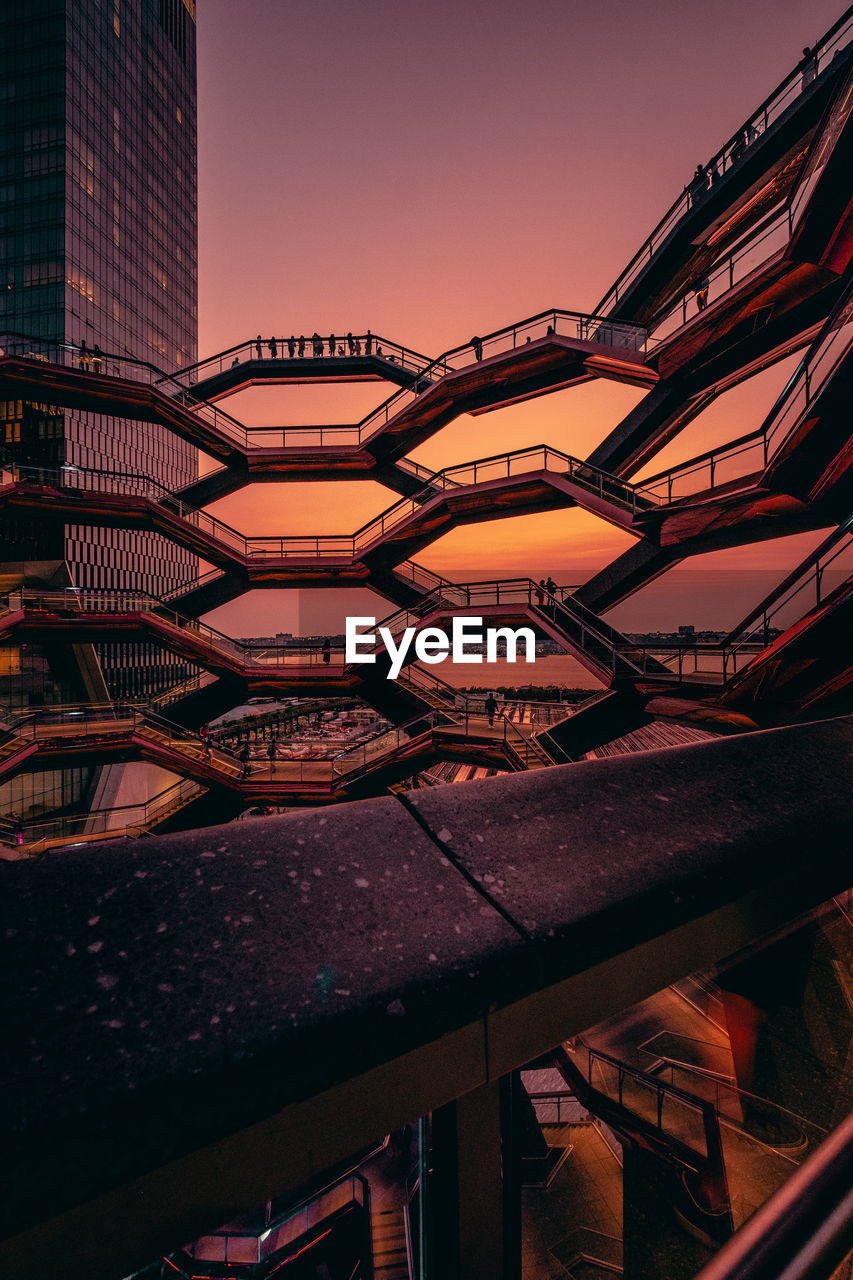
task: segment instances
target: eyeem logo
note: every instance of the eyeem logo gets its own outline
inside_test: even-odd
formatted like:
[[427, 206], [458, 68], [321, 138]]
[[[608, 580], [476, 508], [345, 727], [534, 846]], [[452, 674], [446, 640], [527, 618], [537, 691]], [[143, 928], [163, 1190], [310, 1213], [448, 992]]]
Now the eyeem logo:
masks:
[[[378, 629], [378, 636], [391, 660], [387, 678], [397, 680], [414, 638], [414, 656], [426, 664], [439, 664], [450, 657], [454, 663], [475, 664], [484, 662], [483, 648], [485, 644], [485, 661], [492, 662], [498, 657], [497, 647], [500, 640], [506, 644], [506, 660], [515, 663], [519, 642], [523, 640], [526, 663], [535, 663], [535, 635], [531, 628], [483, 628], [483, 617], [457, 617], [452, 620], [451, 637], [438, 627], [427, 627], [419, 631], [413, 626], [407, 627], [396, 642], [391, 630], [381, 625]], [[345, 659], [348, 664], [376, 663], [377, 632], [363, 629], [376, 626], [376, 617], [355, 616], [347, 617], [345, 635]]]

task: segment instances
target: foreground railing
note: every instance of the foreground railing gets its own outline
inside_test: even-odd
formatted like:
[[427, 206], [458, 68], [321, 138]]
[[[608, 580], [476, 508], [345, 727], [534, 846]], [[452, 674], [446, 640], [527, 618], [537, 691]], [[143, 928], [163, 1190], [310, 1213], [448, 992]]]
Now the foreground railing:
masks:
[[[838, 1266], [847, 1260], [853, 1245], [853, 1114], [843, 1121], [793, 1175], [763, 1204], [697, 1276], [695, 1280], [830, 1280]], [[847, 1280], [848, 1272], [838, 1279]]]
[[[456, 1099], [485, 1105], [500, 1080], [561, 1042], [683, 977], [760, 941], [847, 887], [853, 807], [847, 777], [853, 728], [845, 719], [746, 735], [657, 752], [474, 783], [480, 804], [460, 803], [461, 788], [440, 788], [265, 821], [262, 846], [253, 824], [149, 840], [5, 867], [0, 939], [6, 984], [0, 1269], [23, 1280], [125, 1276], [259, 1203], [290, 1191], [389, 1131]], [[826, 1276], [843, 1255], [853, 1180], [853, 1128], [850, 1121], [724, 1249], [704, 1280]], [[480, 1126], [469, 1159], [499, 1161], [499, 1139]], [[499, 902], [473, 874], [486, 865], [513, 878]], [[499, 1229], [498, 1194], [480, 1206], [485, 1219]], [[239, 910], [213, 891], [225, 883]], [[805, 1251], [810, 1266], [785, 1272]]]

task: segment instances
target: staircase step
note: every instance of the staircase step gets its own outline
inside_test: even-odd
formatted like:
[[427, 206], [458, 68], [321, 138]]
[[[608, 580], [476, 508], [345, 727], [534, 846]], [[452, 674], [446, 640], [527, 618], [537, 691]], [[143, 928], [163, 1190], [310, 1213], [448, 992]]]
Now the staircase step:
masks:
[[406, 1244], [405, 1221], [402, 1210], [386, 1210], [372, 1216], [372, 1243], [374, 1270], [374, 1276], [382, 1280], [410, 1280], [408, 1266], [408, 1257]]

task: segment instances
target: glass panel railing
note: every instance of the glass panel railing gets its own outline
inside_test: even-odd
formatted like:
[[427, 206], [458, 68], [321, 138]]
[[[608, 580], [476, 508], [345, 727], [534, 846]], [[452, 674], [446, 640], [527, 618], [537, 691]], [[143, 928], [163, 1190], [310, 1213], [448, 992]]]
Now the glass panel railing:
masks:
[[730, 444], [706, 453], [666, 471], [643, 479], [637, 487], [637, 492], [657, 503], [667, 503], [762, 470], [792, 436], [847, 356], [853, 341], [853, 285], [847, 291], [789, 379], [760, 428]]
[[807, 208], [813, 192], [853, 109], [853, 70], [851, 70], [836, 97], [830, 111], [813, 143], [802, 172], [799, 177], [790, 201], [792, 232], [796, 230]]
[[[399, 681], [413, 690], [433, 705], [449, 712], [463, 714], [469, 719], [488, 720], [487, 693], [476, 694], [450, 686], [433, 672], [414, 663], [402, 672]], [[508, 698], [495, 694], [496, 708], [494, 715], [525, 731], [535, 731], [555, 724], [566, 718], [569, 709], [560, 703]]]
[[767, 441], [768, 459], [776, 453], [798, 424], [805, 410], [811, 406], [847, 354], [853, 341], [853, 288], [851, 288], [798, 368], [771, 412], [763, 428]]
[[752, 612], [730, 635], [725, 645], [726, 669], [730, 676], [743, 667], [743, 655], [748, 654], [750, 660], [811, 611], [819, 606], [853, 575], [853, 533], [849, 521], [827, 540], [814, 556], [808, 558], [801, 571], [788, 580], [779, 592], [773, 594], [765, 607]]
[[714, 1157], [718, 1125], [711, 1103], [685, 1089], [627, 1064], [599, 1051], [583, 1045], [575, 1049], [570, 1056], [594, 1089], [667, 1140], [681, 1159], [691, 1163], [690, 1152], [696, 1159], [695, 1167], [701, 1167]]
[[437, 724], [448, 720], [444, 712], [428, 712], [414, 718], [403, 725], [382, 731], [367, 740], [336, 754], [332, 760], [332, 771], [335, 778], [342, 778], [363, 773], [387, 760], [413, 741], [430, 735]]
[[656, 346], [670, 338], [687, 324], [689, 319], [699, 316], [711, 305], [787, 246], [790, 239], [790, 216], [787, 208], [775, 214], [722, 260], [717, 262], [705, 277], [696, 283], [673, 304], [662, 318], [652, 323], [650, 339]]
[[653, 505], [666, 505], [761, 471], [765, 464], [765, 445], [763, 433], [759, 430], [744, 438], [735, 445], [727, 445], [703, 454], [664, 473], [643, 479], [637, 486], [637, 491]]

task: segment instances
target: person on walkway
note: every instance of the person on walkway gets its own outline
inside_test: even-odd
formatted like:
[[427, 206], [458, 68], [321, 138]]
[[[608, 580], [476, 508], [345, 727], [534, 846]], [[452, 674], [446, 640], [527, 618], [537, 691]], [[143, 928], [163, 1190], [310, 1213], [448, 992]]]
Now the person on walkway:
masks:
[[243, 779], [247, 779], [251, 771], [251, 756], [249, 743], [247, 741], [240, 752], [239, 756], [242, 766], [242, 775]]
[[322, 357], [324, 349], [323, 339], [316, 330], [312, 336], [313, 353], [314, 357]]
[[370, 330], [368, 329], [365, 339], [365, 354], [370, 355], [372, 354], [372, 349], [373, 337]]
[[482, 339], [478, 336], [473, 336], [470, 343], [474, 350], [475, 360], [478, 362], [482, 361], [483, 357], [483, 348]]
[[269, 344], [270, 354], [272, 359], [278, 359], [278, 353], [277, 340], [273, 337], [269, 340]]
[[696, 300], [698, 313], [704, 311], [708, 304], [708, 299], [710, 284], [708, 277], [705, 277], [697, 283], [696, 290]]
[[556, 598], [556, 593], [558, 589], [557, 585], [553, 578], [549, 575], [546, 581], [546, 588], [547, 592], [551, 597]]
[[267, 756], [269, 761], [270, 777], [272, 779], [277, 754], [278, 742], [277, 738], [273, 737], [270, 741], [267, 751]]
[[485, 701], [485, 711], [488, 717], [489, 727], [493, 727], [494, 719], [498, 706], [498, 704], [494, 696], [493, 692], [490, 691]]
[[239, 366], [240, 363], [239, 356], [235, 356], [232, 362], [232, 368]]
[[536, 588], [537, 605], [540, 609], [544, 607], [546, 588], [545, 580], [541, 578]]
[[730, 154], [730, 162], [734, 165], [739, 161], [747, 149], [748, 143], [748, 134], [746, 129], [742, 129], [739, 133], [732, 147]]
[[85, 339], [80, 341], [79, 352], [79, 367], [84, 370], [88, 370], [89, 366], [89, 351]]
[[287, 341], [288, 354], [291, 359], [294, 358], [296, 350], [296, 339], [294, 335], [292, 335]]
[[331, 333], [329, 339], [329, 354], [334, 357], [336, 355], [337, 347], [337, 341], [336, 337], [334, 333]]
[[211, 752], [211, 745], [209, 735], [209, 724], [203, 724], [199, 729], [199, 735], [206, 758], [210, 760]]
[[346, 338], [348, 354], [351, 356], [355, 354], [355, 341], [352, 332], [347, 332]]
[[322, 649], [322, 661], [324, 665], [329, 665], [331, 660], [331, 642], [330, 638], [326, 637], [323, 642]]
[[803, 58], [798, 68], [802, 71], [801, 87], [804, 91], [816, 78], [818, 69], [817, 55], [815, 51], [808, 46], [803, 48]]
[[698, 164], [689, 188], [689, 193], [690, 201], [694, 207], [703, 199], [707, 192], [708, 181], [706, 171], [702, 165]]
[[306, 338], [301, 334], [298, 340], [298, 357], [302, 358], [305, 354]]
[[257, 357], [260, 361], [263, 357], [263, 349], [262, 342], [263, 344], [262, 336], [259, 334], [257, 337], [255, 345], [256, 347]]
[[97, 343], [95, 343], [92, 350], [92, 368], [94, 373], [100, 373], [102, 365], [102, 353]]

